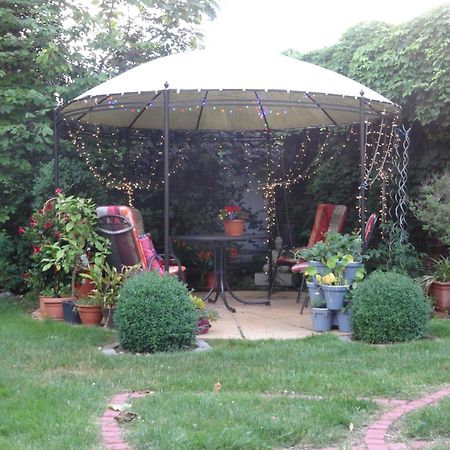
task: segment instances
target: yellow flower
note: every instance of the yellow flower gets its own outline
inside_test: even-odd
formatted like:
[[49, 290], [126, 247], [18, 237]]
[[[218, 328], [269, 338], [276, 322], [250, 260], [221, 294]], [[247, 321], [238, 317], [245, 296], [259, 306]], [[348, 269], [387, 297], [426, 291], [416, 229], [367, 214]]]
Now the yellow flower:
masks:
[[334, 274], [332, 273], [330, 273], [322, 277], [322, 283], [325, 284], [331, 284], [336, 281], [336, 278]]

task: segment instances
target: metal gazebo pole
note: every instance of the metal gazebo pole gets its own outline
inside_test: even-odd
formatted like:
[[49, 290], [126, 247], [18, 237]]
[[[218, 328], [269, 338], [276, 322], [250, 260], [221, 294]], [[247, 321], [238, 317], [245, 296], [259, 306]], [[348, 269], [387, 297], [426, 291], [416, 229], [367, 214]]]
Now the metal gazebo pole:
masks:
[[164, 90], [164, 257], [165, 271], [169, 272], [169, 91], [168, 89], [169, 85], [167, 80], [164, 85], [165, 89]]
[[54, 185], [55, 191], [59, 186], [59, 140], [58, 117], [58, 111], [56, 107], [53, 112], [53, 121], [54, 143]]
[[366, 145], [365, 120], [365, 110], [364, 91], [361, 89], [359, 101], [360, 105], [360, 181], [359, 192], [360, 198], [359, 205], [360, 209], [361, 227], [361, 232], [362, 248], [366, 247], [365, 246], [365, 180], [365, 163], [366, 151], [365, 153]]

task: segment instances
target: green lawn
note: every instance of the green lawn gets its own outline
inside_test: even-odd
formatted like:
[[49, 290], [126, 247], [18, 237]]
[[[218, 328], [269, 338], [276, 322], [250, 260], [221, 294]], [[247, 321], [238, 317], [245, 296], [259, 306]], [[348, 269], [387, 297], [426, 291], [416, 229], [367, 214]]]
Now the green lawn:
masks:
[[[127, 425], [127, 439], [139, 449], [258, 449], [296, 446], [300, 448], [350, 444], [362, 436], [363, 429], [379, 410], [371, 399], [383, 397], [411, 399], [450, 384], [450, 320], [433, 320], [432, 328], [433, 339], [399, 345], [375, 346], [341, 341], [333, 335], [322, 335], [302, 340], [282, 341], [213, 341], [213, 351], [197, 353], [190, 352], [141, 356], [123, 355], [105, 356], [97, 348], [114, 340], [114, 333], [99, 328], [90, 329], [58, 323], [35, 321], [20, 308], [1, 300], [0, 309], [0, 449], [101, 449], [98, 421], [113, 394], [129, 390], [150, 389], [156, 393], [144, 399], [134, 400], [132, 408], [142, 419]], [[445, 436], [437, 425], [429, 424], [437, 430], [432, 436]], [[213, 392], [214, 384], [220, 380], [221, 392]], [[354, 424], [354, 431], [349, 433], [349, 425]]]
[[[415, 439], [424, 440], [445, 439], [450, 441], [450, 398], [447, 397], [437, 404], [414, 411], [404, 417], [400, 422], [400, 437], [402, 440]], [[449, 447], [449, 443], [447, 443], [447, 450]]]

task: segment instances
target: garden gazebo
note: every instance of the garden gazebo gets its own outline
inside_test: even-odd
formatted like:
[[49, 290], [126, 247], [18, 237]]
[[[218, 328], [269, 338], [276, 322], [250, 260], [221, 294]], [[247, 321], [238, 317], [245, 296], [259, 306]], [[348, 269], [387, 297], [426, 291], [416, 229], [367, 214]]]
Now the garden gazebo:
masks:
[[[295, 130], [312, 127], [335, 126], [359, 123], [360, 173], [359, 197], [362, 231], [365, 224], [364, 210], [366, 139], [365, 124], [367, 120], [386, 119], [394, 118], [400, 111], [398, 106], [379, 94], [355, 81], [334, 72], [312, 64], [281, 55], [233, 54], [216, 53], [208, 51], [193, 51], [164, 57], [142, 64], [107, 81], [87, 91], [57, 110], [55, 126], [62, 120], [135, 129], [149, 129], [164, 130], [164, 254], [169, 253], [169, 130], [190, 130], [203, 131], [226, 130]], [[55, 139], [56, 183], [58, 178], [58, 139]]]

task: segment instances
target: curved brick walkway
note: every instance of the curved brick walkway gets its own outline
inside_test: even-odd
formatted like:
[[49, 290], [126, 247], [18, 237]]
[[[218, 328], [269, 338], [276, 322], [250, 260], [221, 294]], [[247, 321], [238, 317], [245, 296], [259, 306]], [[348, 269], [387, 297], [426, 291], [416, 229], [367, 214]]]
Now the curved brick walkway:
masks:
[[[387, 442], [388, 436], [388, 431], [392, 424], [403, 415], [416, 409], [430, 405], [437, 402], [445, 397], [450, 396], [450, 386], [423, 397], [412, 401], [376, 399], [374, 401], [379, 404], [391, 408], [388, 412], [382, 414], [380, 418], [374, 422], [367, 428], [363, 444], [356, 446], [352, 446], [352, 450], [395, 450], [424, 449], [432, 444], [427, 441], [415, 441], [408, 443], [408, 447], [405, 443], [393, 443]], [[100, 420], [101, 428], [102, 443], [105, 448], [113, 450], [129, 450], [130, 448], [123, 438], [117, 417], [118, 418], [122, 412], [109, 407], [103, 414]], [[110, 404], [119, 407], [123, 406], [131, 399], [144, 397], [148, 395], [148, 391], [141, 391], [139, 392], [122, 393], [115, 396], [110, 400]], [[339, 450], [339, 447], [330, 447], [322, 450]]]
[[[378, 420], [374, 422], [367, 428], [364, 440], [364, 444], [357, 446], [353, 446], [351, 450], [397, 450], [422, 449], [432, 445], [429, 441], [414, 441], [407, 444], [399, 443], [391, 443], [387, 442], [388, 437], [387, 434], [388, 430], [395, 421], [407, 413], [419, 408], [430, 405], [437, 402], [447, 396], [450, 396], [450, 387], [443, 389], [421, 398], [413, 401], [391, 400], [374, 400], [378, 403], [392, 407], [392, 409], [381, 416]], [[325, 450], [340, 450], [336, 446]]]
[[[109, 407], [103, 414], [100, 420], [101, 428], [102, 444], [106, 449], [123, 450], [129, 450], [129, 447], [123, 438], [119, 424], [117, 419], [122, 412]], [[120, 407], [127, 403], [131, 399], [144, 397], [149, 393], [145, 391], [139, 392], [123, 393], [115, 396], [109, 401], [110, 405], [114, 405]]]

